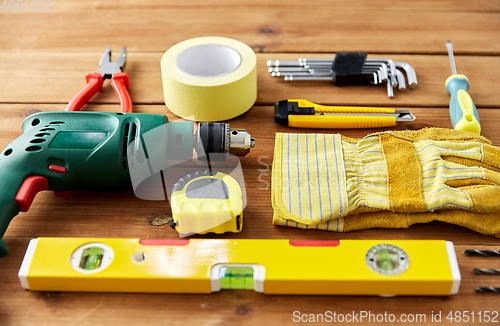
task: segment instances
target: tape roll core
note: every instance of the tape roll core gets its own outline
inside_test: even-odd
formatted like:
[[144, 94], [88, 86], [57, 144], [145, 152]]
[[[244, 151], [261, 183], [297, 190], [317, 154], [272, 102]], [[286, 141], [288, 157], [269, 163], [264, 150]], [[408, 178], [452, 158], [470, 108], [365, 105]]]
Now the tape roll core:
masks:
[[190, 76], [205, 78], [223, 76], [237, 69], [241, 62], [241, 56], [237, 51], [230, 47], [218, 44], [205, 44], [192, 47], [185, 50], [178, 55], [175, 62], [176, 67], [182, 72]]
[[251, 108], [256, 101], [257, 93], [256, 55], [250, 47], [239, 41], [222, 37], [200, 37], [178, 43], [165, 52], [161, 60], [163, 87], [165, 104], [171, 112], [183, 118], [199, 121], [221, 121], [230, 119], [242, 114]]

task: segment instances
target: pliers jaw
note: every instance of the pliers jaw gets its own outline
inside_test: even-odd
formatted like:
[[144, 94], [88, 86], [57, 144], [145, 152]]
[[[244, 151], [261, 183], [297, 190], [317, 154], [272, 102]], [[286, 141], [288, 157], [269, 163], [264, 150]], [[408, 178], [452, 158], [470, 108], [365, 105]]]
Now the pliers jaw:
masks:
[[115, 61], [111, 61], [111, 47], [108, 47], [101, 58], [99, 63], [100, 67], [98, 71], [93, 73], [89, 73], [85, 75], [86, 83], [84, 88], [78, 92], [68, 104], [65, 110], [68, 111], [78, 111], [98, 92], [102, 90], [103, 81], [106, 79], [110, 79], [110, 83], [119, 99], [122, 113], [127, 113], [132, 112], [132, 102], [128, 92], [129, 86], [129, 79], [127, 74], [123, 72], [125, 66], [126, 56], [126, 48], [123, 47], [119, 56]]
[[114, 73], [123, 72], [126, 62], [126, 47], [123, 47], [120, 54], [115, 61], [111, 61], [111, 46], [109, 46], [104, 53], [100, 60], [99, 64], [100, 68], [97, 72], [102, 74], [102, 79], [111, 79]]

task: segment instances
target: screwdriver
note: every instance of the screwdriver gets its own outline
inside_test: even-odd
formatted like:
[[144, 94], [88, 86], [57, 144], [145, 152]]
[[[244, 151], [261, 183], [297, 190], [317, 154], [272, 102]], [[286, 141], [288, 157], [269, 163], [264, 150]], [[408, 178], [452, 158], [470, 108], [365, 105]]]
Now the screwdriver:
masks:
[[471, 131], [479, 134], [481, 132], [481, 128], [476, 107], [470, 96], [467, 92], [469, 89], [469, 83], [466, 76], [457, 74], [453, 52], [452, 44], [449, 40], [446, 44], [450, 61], [452, 70], [452, 75], [447, 78], [445, 84], [447, 92], [451, 95], [449, 107], [450, 113], [450, 118], [454, 129], [459, 130]]

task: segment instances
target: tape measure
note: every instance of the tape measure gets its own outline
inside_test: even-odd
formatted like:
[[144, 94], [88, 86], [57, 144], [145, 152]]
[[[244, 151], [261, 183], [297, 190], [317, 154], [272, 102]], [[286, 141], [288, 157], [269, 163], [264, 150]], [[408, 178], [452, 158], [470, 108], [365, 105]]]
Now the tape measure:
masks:
[[364, 240], [310, 241], [235, 239], [189, 239], [165, 240], [66, 238], [39, 238], [31, 240], [19, 272], [19, 278], [24, 288], [34, 291], [136, 292], [143, 293], [210, 293], [228, 289], [247, 289], [268, 294], [372, 295], [449, 295], [458, 293], [461, 279], [453, 243], [441, 240]]
[[193, 234], [220, 233], [231, 232], [236, 233], [242, 231], [243, 219], [243, 211], [242, 192], [241, 187], [237, 180], [230, 176], [221, 172], [214, 172], [206, 170], [202, 172], [200, 171], [187, 175], [174, 184], [171, 196], [171, 201], [172, 219], [170, 226], [174, 228], [183, 236]]

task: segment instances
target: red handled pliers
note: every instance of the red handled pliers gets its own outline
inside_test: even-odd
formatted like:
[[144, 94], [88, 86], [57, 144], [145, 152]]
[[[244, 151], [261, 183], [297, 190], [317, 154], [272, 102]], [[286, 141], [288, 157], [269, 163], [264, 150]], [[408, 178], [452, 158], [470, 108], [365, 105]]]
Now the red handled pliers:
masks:
[[97, 72], [86, 74], [86, 86], [78, 92], [67, 105], [65, 111], [77, 111], [81, 109], [83, 105], [87, 103], [96, 93], [102, 90], [103, 81], [110, 78], [110, 82], [120, 102], [122, 113], [128, 113], [132, 112], [132, 102], [128, 92], [129, 86], [129, 79], [127, 74], [123, 72], [126, 60], [126, 47], [122, 48], [121, 53], [113, 63], [111, 60], [111, 47], [108, 47], [100, 60], [99, 64], [100, 68]]

